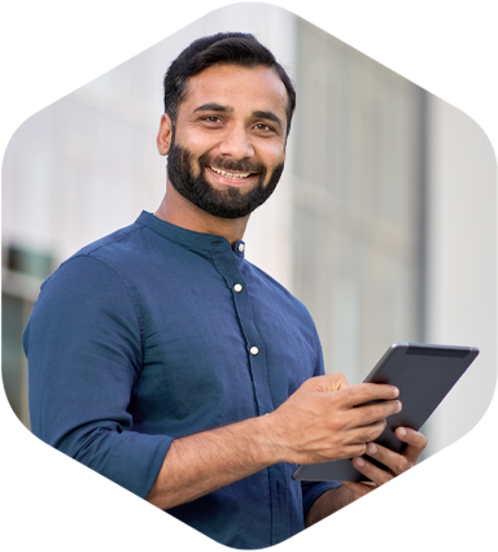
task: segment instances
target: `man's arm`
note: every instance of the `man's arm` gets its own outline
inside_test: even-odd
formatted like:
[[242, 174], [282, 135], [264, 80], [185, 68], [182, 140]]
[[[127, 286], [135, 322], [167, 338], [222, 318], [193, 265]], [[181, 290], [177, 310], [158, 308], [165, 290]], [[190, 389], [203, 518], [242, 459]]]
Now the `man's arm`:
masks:
[[[146, 499], [163, 510], [193, 500], [278, 462], [311, 463], [363, 455], [366, 449], [366, 444], [379, 436], [385, 427], [385, 418], [399, 411], [401, 404], [395, 399], [398, 390], [388, 385], [363, 384], [349, 387], [342, 373], [314, 378], [307, 381], [285, 402], [273, 413], [175, 440], [171, 444], [155, 483]], [[359, 406], [368, 401], [380, 399], [384, 402], [363, 406]]]
[[167, 453], [156, 481], [147, 498], [148, 501], [162, 509], [167, 509], [193, 500], [252, 474], [273, 464], [274, 450], [270, 437], [269, 416], [262, 416], [189, 436], [173, 440]]
[[356, 499], [354, 492], [343, 486], [341, 486], [327, 491], [317, 498], [311, 507], [305, 520], [305, 528], [309, 527], [325, 518], [351, 503]]

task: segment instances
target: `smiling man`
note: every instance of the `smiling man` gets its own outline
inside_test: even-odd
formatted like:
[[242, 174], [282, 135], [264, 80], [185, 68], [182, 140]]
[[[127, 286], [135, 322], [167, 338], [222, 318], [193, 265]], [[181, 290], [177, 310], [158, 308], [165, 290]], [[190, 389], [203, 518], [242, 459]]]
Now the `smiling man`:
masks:
[[[225, 236], [231, 241], [241, 238], [250, 213], [267, 199], [275, 189], [283, 170], [288, 121], [286, 107], [288, 103], [287, 92], [283, 82], [274, 70], [265, 66], [247, 67], [218, 63], [191, 77], [184, 92], [185, 96], [179, 107], [174, 124], [168, 112], [162, 117], [158, 138], [158, 150], [163, 155], [168, 155], [168, 181], [171, 185], [156, 216], [173, 223], [185, 209], [200, 226], [191, 229], [215, 234], [204, 227], [208, 219], [214, 225], [224, 224], [224, 228], [233, 228], [234, 236]], [[182, 202], [175, 192], [187, 200]], [[173, 144], [173, 124], [175, 128], [175, 139]], [[178, 218], [178, 225], [185, 227]], [[220, 219], [229, 219], [223, 223]]]
[[[304, 306], [276, 282], [245, 259], [243, 236], [251, 212], [266, 201], [277, 185], [284, 166], [287, 140], [295, 104], [295, 91], [287, 75], [270, 52], [250, 35], [227, 33], [201, 39], [191, 44], [171, 65], [165, 77], [165, 105], [157, 140], [158, 151], [169, 158], [165, 199], [154, 214], [143, 212], [135, 223], [82, 249], [67, 261], [44, 283], [23, 338], [29, 367], [31, 425], [34, 433], [50, 444], [221, 543], [238, 548], [262, 548], [280, 542], [406, 470], [416, 462], [427, 440], [411, 429], [398, 428], [398, 437], [408, 445], [401, 455], [372, 444], [384, 429], [385, 418], [401, 410], [396, 388], [386, 385], [363, 384], [350, 386], [342, 374], [324, 375], [321, 347], [313, 322]], [[291, 478], [297, 463], [313, 463], [349, 457], [371, 482], [359, 484], [333, 482], [301, 484]], [[366, 453], [387, 466], [387, 472], [358, 457]]]

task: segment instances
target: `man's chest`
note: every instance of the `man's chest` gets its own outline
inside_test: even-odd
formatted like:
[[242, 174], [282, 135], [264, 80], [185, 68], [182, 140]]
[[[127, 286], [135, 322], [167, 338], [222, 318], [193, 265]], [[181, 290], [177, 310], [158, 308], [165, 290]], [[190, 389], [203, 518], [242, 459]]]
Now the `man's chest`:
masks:
[[134, 390], [132, 405], [136, 421], [148, 425], [147, 431], [163, 431], [166, 423], [169, 435], [184, 435], [274, 411], [304, 381], [314, 374], [319, 353], [308, 322], [286, 297], [265, 283], [243, 278], [241, 274], [232, 279], [213, 271], [208, 274], [189, 274], [188, 283], [178, 278], [166, 280], [151, 300], [142, 306], [143, 330], [143, 369]]

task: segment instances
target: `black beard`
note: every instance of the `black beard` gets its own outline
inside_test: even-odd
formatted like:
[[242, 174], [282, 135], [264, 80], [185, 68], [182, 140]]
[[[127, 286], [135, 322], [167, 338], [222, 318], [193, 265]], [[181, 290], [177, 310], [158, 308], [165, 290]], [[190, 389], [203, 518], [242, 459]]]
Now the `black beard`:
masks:
[[[193, 156], [189, 150], [178, 145], [172, 146], [168, 155], [168, 166], [167, 171], [170, 182], [178, 193], [202, 210], [214, 216], [222, 218], [233, 219], [244, 217], [248, 215], [267, 200], [276, 188], [284, 167], [283, 162], [274, 169], [266, 186], [264, 186], [268, 169], [261, 164], [252, 164], [244, 160], [237, 162], [228, 162], [222, 158], [212, 159], [206, 154], [200, 157], [198, 161], [200, 171], [199, 176], [194, 177], [192, 173]], [[246, 194], [241, 194], [239, 188], [228, 188], [222, 191], [216, 189], [209, 184], [204, 177], [204, 168], [214, 166], [221, 169], [245, 172], [258, 173], [259, 177], [257, 185]]]

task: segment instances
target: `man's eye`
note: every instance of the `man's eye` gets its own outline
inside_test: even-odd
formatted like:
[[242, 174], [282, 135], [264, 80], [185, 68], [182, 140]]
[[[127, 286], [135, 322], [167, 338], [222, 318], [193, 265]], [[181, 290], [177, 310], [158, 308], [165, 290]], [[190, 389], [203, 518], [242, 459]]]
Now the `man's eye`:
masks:
[[257, 130], [261, 130], [265, 132], [273, 132], [274, 130], [273, 128], [266, 124], [262, 123], [258, 123], [255, 127]]
[[204, 117], [203, 120], [209, 123], [217, 123], [221, 121], [221, 120], [219, 117], [215, 116], [206, 116], [208, 117]]

